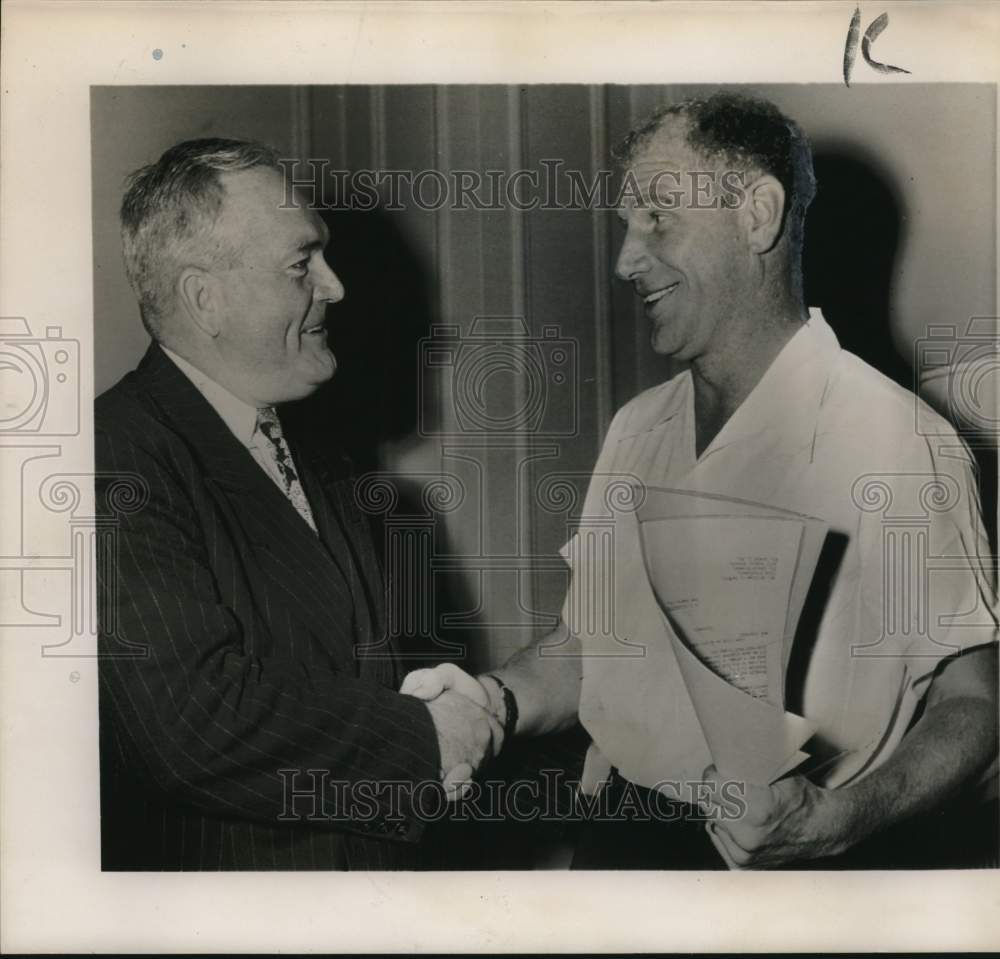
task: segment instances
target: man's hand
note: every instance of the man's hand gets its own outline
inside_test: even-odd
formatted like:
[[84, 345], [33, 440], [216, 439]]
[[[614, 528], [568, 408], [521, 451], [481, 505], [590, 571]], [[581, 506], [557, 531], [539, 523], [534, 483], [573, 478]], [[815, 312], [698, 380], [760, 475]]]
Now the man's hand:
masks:
[[476, 703], [485, 709], [490, 709], [489, 695], [479, 681], [452, 663], [443, 663], [434, 668], [412, 671], [404, 679], [400, 692], [429, 702], [446, 690], [453, 690]]
[[730, 792], [719, 792], [722, 780], [714, 766], [709, 766], [703, 778], [714, 786], [708, 796], [728, 795], [726, 804], [709, 801], [701, 811], [713, 818], [708, 827], [709, 836], [731, 869], [764, 868], [840, 854], [862, 836], [851, 836], [852, 824], [848, 811], [837, 792], [818, 787], [802, 776], [788, 777], [768, 787], [745, 783], [744, 794], [745, 808], [740, 818], [731, 818], [736, 800]]
[[484, 762], [497, 753], [502, 743], [503, 732], [496, 718], [481, 706], [455, 691], [448, 689], [441, 692], [427, 703], [438, 736], [443, 784], [449, 800], [461, 797], [468, 790], [468, 782]]
[[[450, 729], [451, 719], [445, 715], [441, 718], [451, 742], [447, 750], [435, 710], [431, 709], [438, 735], [441, 754], [443, 784], [449, 800], [458, 799], [468, 791], [468, 783], [486, 759], [499, 753], [503, 740], [502, 728], [490, 709], [490, 701], [487, 692], [477, 680], [453, 664], [443, 663], [434, 668], [412, 671], [404, 679], [400, 692], [424, 700], [430, 708], [447, 694], [449, 698], [437, 712], [448, 712], [448, 703], [453, 699], [464, 699], [478, 707], [480, 712], [486, 712], [490, 730], [489, 750], [473, 762], [462, 755], [461, 737], [456, 741], [456, 734]], [[452, 762], [452, 745], [460, 758]], [[476, 722], [481, 722], [481, 717], [473, 713]], [[476, 735], [469, 729], [469, 736]]]

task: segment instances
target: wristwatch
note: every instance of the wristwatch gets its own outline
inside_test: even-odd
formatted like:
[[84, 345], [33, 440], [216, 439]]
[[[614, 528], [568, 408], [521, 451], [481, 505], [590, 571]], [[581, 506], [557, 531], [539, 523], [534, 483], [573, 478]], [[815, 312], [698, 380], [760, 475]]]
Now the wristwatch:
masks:
[[504, 719], [503, 723], [504, 745], [513, 737], [516, 728], [518, 717], [518, 707], [515, 695], [505, 683], [497, 676], [493, 674], [486, 674], [489, 678], [496, 682], [500, 690], [504, 707]]

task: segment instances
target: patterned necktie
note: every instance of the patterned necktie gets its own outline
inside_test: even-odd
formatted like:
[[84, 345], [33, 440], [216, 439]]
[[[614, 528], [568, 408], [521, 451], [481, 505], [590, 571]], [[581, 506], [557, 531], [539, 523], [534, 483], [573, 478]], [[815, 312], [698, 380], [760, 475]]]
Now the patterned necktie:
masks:
[[304, 491], [294, 466], [290, 451], [283, 435], [278, 415], [273, 407], [258, 408], [257, 423], [258, 429], [269, 442], [264, 447], [269, 457], [276, 466], [283, 483], [285, 494], [305, 521], [316, 531], [316, 526]]

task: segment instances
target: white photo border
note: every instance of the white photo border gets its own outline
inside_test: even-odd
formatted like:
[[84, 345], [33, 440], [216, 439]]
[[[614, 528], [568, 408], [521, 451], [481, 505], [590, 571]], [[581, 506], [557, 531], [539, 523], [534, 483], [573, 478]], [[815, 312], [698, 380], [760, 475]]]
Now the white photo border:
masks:
[[[96, 659], [43, 657], [31, 629], [5, 627], [0, 648], [0, 884], [4, 952], [649, 951], [982, 950], [1000, 941], [998, 873], [586, 873], [341, 874], [323, 873], [114, 874], [100, 873]], [[370, 3], [224, 2], [5, 3], [3, 49], [2, 226], [0, 230], [0, 317], [25, 317], [35, 332], [57, 326], [63, 339], [79, 342], [79, 413], [75, 431], [38, 444], [30, 455], [55, 457], [66, 475], [92, 472], [93, 302], [89, 102], [91, 85], [610, 82], [618, 83], [839, 82], [845, 37], [855, 3]], [[877, 3], [862, 5], [864, 22], [888, 11], [892, 23], [877, 47], [884, 61], [905, 64], [911, 75], [887, 77], [856, 67], [852, 82], [996, 82], [1000, 68], [1000, 8], [984, 3]], [[57, 550], [65, 551], [66, 521], [19, 499], [19, 465], [3, 472], [4, 523], [49, 523]], [[51, 570], [53, 585], [65, 571]]]

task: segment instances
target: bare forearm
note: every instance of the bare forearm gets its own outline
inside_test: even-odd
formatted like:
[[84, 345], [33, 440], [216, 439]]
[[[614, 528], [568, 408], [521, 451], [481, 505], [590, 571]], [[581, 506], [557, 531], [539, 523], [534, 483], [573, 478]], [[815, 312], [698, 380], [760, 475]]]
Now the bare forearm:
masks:
[[875, 832], [942, 805], [959, 790], [975, 783], [996, 755], [998, 747], [996, 710], [994, 704], [979, 697], [954, 697], [931, 705], [885, 764], [857, 783], [834, 792], [849, 826], [845, 831], [852, 844]]
[[[517, 699], [518, 717], [516, 731], [518, 735], [537, 735], [561, 731], [571, 726], [577, 720], [582, 674], [582, 662], [579, 640], [568, 632], [561, 622], [557, 629], [540, 640], [514, 654], [502, 668], [491, 672], [509, 687]], [[497, 684], [485, 676], [481, 678], [490, 696], [491, 702], [498, 711], [503, 708]]]

